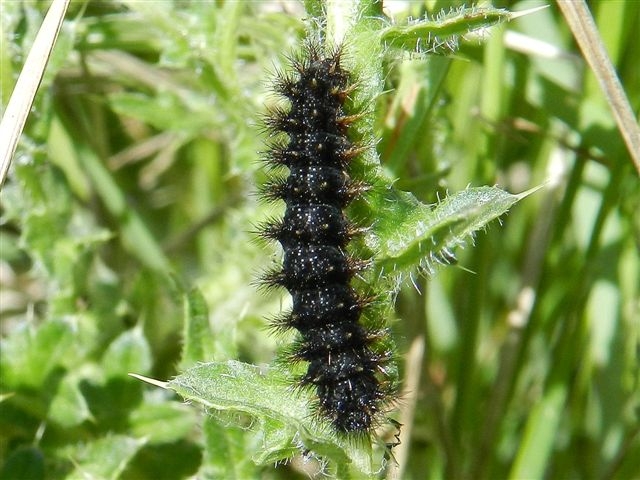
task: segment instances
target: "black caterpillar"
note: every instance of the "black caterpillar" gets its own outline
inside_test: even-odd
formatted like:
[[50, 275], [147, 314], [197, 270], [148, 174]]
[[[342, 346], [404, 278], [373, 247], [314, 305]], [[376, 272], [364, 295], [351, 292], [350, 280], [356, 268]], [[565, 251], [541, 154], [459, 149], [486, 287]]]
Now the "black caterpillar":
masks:
[[351, 179], [348, 164], [366, 149], [349, 138], [349, 128], [362, 115], [346, 113], [346, 104], [356, 85], [341, 64], [342, 48], [336, 48], [325, 56], [318, 45], [307, 45], [299, 56], [291, 60], [292, 74], [278, 74], [274, 90], [289, 101], [289, 108], [274, 108], [267, 115], [265, 123], [272, 140], [263, 160], [271, 167], [288, 167], [289, 175], [285, 178], [274, 178], [261, 188], [264, 198], [271, 201], [282, 200], [287, 204], [284, 219], [268, 221], [261, 229], [262, 236], [279, 242], [284, 250], [283, 268], [266, 273], [261, 281], [264, 285], [285, 287], [292, 296], [293, 310], [274, 320], [274, 328], [281, 330], [295, 329], [300, 333], [285, 358], [291, 362], [308, 361], [308, 371], [295, 383], [301, 387], [314, 387], [317, 395], [316, 413], [331, 423], [337, 432], [347, 434], [369, 434], [393, 398], [397, 389], [388, 372], [392, 353], [383, 346], [386, 330], [377, 326], [367, 326], [360, 320], [373, 298], [357, 293], [351, 285], [354, 275], [366, 268], [367, 263], [348, 254], [346, 248], [352, 238], [364, 231], [346, 218], [344, 208], [368, 189], [365, 182]]

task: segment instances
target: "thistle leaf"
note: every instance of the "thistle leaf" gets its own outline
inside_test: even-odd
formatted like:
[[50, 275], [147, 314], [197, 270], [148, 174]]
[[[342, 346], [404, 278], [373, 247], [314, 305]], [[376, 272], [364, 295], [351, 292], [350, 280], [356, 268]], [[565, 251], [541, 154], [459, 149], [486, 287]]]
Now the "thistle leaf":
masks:
[[368, 475], [373, 473], [372, 453], [369, 442], [357, 442], [338, 437], [328, 425], [321, 424], [313, 414], [310, 395], [304, 391], [291, 391], [289, 378], [278, 368], [262, 368], [236, 361], [201, 363], [184, 372], [167, 383], [167, 387], [173, 390], [185, 399], [215, 410], [233, 413], [247, 414], [260, 423], [259, 431], [263, 432], [262, 448], [253, 459], [256, 463], [267, 464], [290, 458], [295, 451], [307, 449], [324, 458], [333, 460], [339, 464], [351, 464], [355, 470]]
[[430, 271], [439, 263], [448, 263], [453, 257], [453, 251], [457, 246], [464, 245], [473, 234], [504, 213], [519, 200], [537, 189], [530, 190], [519, 195], [514, 195], [495, 187], [480, 187], [467, 189], [448, 197], [434, 207], [420, 203], [411, 195], [404, 192], [390, 191], [380, 205], [385, 207], [380, 209], [378, 219], [372, 230], [372, 234], [367, 240], [370, 247], [377, 252], [374, 269], [377, 275], [400, 274], [414, 270], [417, 264]]
[[408, 25], [393, 25], [381, 31], [381, 39], [384, 44], [391, 47], [419, 53], [434, 53], [447, 54], [457, 49], [459, 39], [470, 34], [478, 34], [490, 27], [512, 19], [512, 13], [506, 10], [492, 7], [480, 7], [474, 6], [451, 9], [447, 12], [443, 11], [433, 18], [425, 18], [417, 20]]

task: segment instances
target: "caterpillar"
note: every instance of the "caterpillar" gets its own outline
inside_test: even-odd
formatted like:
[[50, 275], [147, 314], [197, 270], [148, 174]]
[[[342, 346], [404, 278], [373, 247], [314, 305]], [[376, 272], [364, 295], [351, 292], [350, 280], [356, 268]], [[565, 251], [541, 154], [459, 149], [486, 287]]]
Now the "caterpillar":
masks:
[[261, 158], [271, 170], [289, 169], [286, 177], [271, 173], [271, 177], [260, 190], [267, 201], [284, 201], [286, 208], [283, 218], [269, 220], [260, 227], [260, 236], [280, 243], [284, 254], [282, 266], [264, 273], [259, 282], [268, 287], [284, 287], [292, 297], [292, 309], [272, 321], [275, 330], [297, 330], [297, 338], [284, 356], [289, 363], [308, 362], [307, 372], [293, 381], [298, 387], [315, 389], [314, 413], [331, 424], [336, 432], [349, 435], [369, 435], [393, 400], [398, 388], [388, 372], [394, 355], [385, 342], [388, 332], [377, 322], [363, 321], [374, 297], [356, 291], [352, 284], [353, 277], [367, 269], [368, 262], [354, 256], [347, 248], [353, 238], [363, 233], [366, 228], [356, 224], [347, 217], [346, 210], [350, 203], [364, 194], [369, 188], [365, 181], [352, 178], [350, 164], [368, 148], [350, 137], [353, 124], [362, 116], [362, 112], [349, 112], [350, 98], [359, 83], [342, 65], [344, 48], [340, 46], [325, 54], [319, 44], [307, 43], [300, 54], [290, 59], [291, 73], [277, 72], [274, 91], [288, 102], [288, 107], [271, 107], [265, 117], [265, 126], [269, 135], [268, 148]]

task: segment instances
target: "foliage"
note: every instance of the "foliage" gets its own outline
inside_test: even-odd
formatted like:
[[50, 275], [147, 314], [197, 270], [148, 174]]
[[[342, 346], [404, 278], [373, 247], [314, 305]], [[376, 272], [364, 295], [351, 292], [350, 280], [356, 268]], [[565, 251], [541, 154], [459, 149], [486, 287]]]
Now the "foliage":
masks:
[[[555, 7], [505, 23], [522, 4], [503, 2], [506, 10], [469, 8], [450, 2], [409, 2], [388, 21], [374, 1], [332, 2], [325, 18], [318, 1], [305, 1], [310, 21], [302, 10], [285, 11], [274, 2], [73, 2], [0, 197], [0, 348], [0, 478], [293, 478], [322, 468], [340, 478], [387, 475], [402, 478], [632, 478], [640, 469], [640, 348], [640, 184], [608, 108]], [[365, 142], [376, 146], [361, 161], [374, 186], [365, 203], [354, 206], [354, 216], [376, 220], [358, 248], [370, 253], [374, 266], [366, 282], [389, 296], [384, 306], [403, 358], [400, 370], [406, 393], [393, 417], [403, 424], [394, 462], [380, 462], [396, 428], [381, 429], [381, 445], [338, 438], [311, 418], [304, 392], [291, 393], [285, 378], [292, 373], [272, 360], [284, 339], [266, 333], [266, 319], [281, 310], [281, 293], [259, 294], [251, 282], [276, 261], [275, 250], [252, 240], [251, 227], [275, 212], [252, 194], [264, 178], [255, 153], [264, 148], [259, 116], [270, 101], [269, 72], [282, 69], [307, 30], [324, 31], [336, 39], [344, 32], [338, 20], [356, 19], [347, 29], [345, 62], [362, 78], [354, 101], [369, 107], [358, 128]], [[599, 1], [590, 3], [604, 40], [635, 111], [640, 109], [639, 45], [633, 39], [640, 26], [640, 3]], [[0, 55], [3, 106], [46, 10], [44, 2], [3, 3]], [[480, 230], [519, 201], [539, 184], [544, 187], [518, 204], [509, 216]], [[556, 47], [561, 54], [549, 59], [534, 38]], [[153, 387], [128, 373], [169, 381]], [[344, 14], [347, 4], [361, 9]]]

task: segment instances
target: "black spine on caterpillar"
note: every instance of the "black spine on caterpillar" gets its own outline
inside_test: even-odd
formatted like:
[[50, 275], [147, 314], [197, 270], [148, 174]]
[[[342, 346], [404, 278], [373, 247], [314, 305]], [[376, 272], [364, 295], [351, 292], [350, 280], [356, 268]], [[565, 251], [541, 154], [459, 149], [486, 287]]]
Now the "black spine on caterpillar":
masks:
[[264, 285], [285, 287], [292, 296], [293, 308], [274, 322], [276, 329], [295, 329], [300, 333], [287, 358], [291, 362], [308, 361], [308, 370], [298, 381], [298, 385], [314, 387], [317, 395], [316, 413], [331, 422], [337, 432], [348, 434], [369, 434], [395, 392], [395, 384], [388, 379], [387, 367], [392, 355], [379, 345], [386, 331], [361, 324], [361, 316], [370, 301], [351, 286], [353, 276], [367, 265], [346, 252], [347, 244], [362, 230], [348, 220], [344, 212], [347, 205], [367, 189], [364, 182], [352, 180], [349, 174], [349, 163], [364, 149], [348, 137], [349, 127], [359, 116], [345, 113], [345, 103], [354, 88], [350, 74], [341, 65], [341, 48], [323, 56], [319, 46], [307, 46], [302, 55], [292, 61], [293, 75], [279, 74], [275, 91], [288, 100], [290, 107], [272, 109], [265, 120], [270, 136], [287, 135], [287, 141], [273, 140], [264, 160], [271, 166], [286, 166], [289, 171], [288, 177], [272, 179], [261, 190], [267, 201], [283, 200], [286, 204], [284, 219], [267, 222], [261, 229], [262, 236], [280, 242], [284, 252], [283, 268], [266, 273], [261, 281]]

